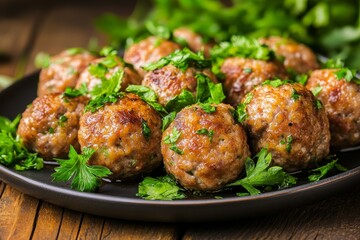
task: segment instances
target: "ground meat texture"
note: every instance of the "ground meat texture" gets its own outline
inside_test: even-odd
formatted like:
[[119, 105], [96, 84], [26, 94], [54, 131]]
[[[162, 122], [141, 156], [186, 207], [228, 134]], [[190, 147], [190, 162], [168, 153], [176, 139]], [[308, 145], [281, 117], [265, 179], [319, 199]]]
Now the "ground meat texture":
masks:
[[173, 35], [174, 37], [185, 40], [185, 41], [190, 49], [194, 52], [196, 52], [203, 51], [205, 56], [208, 57], [210, 56], [210, 49], [211, 49], [213, 45], [209, 43], [205, 43], [203, 38], [198, 34], [194, 32], [190, 29], [185, 27], [181, 27], [174, 30]]
[[17, 132], [21, 138], [25, 147], [31, 151], [38, 152], [40, 156], [47, 160], [51, 160], [54, 158], [66, 158], [68, 155], [70, 145], [73, 145], [76, 150], [80, 151], [80, 146], [78, 142], [78, 138], [79, 120], [87, 100], [85, 97], [72, 98], [64, 98], [59, 94], [52, 93], [36, 98], [23, 114]]
[[294, 71], [299, 74], [303, 74], [320, 67], [316, 56], [312, 50], [306, 46], [293, 40], [274, 36], [260, 40], [261, 43], [265, 44], [275, 52], [275, 54], [283, 58], [284, 58], [284, 64], [286, 68]]
[[[143, 101], [136, 95], [132, 94], [128, 94], [115, 103], [106, 105], [101, 109], [93, 113], [89, 112], [85, 113], [81, 118], [80, 122], [79, 137], [81, 148], [88, 147], [97, 150], [89, 161], [90, 164], [104, 166], [110, 169], [113, 174], [109, 177], [114, 180], [118, 180], [135, 177], [150, 172], [160, 165], [162, 159], [160, 147], [161, 135], [161, 118], [155, 110]], [[151, 133], [147, 136], [142, 125], [146, 124], [149, 128]]]
[[246, 98], [252, 100], [246, 106], [247, 117], [244, 123], [250, 140], [250, 147], [254, 154], [267, 147], [272, 156], [273, 164], [283, 167], [287, 171], [291, 172], [313, 166], [317, 162], [327, 156], [329, 152], [330, 140], [329, 122], [324, 108], [317, 108], [316, 99], [310, 91], [300, 84], [286, 84], [279, 87], [274, 87], [267, 85], [257, 86]]
[[135, 68], [142, 77], [147, 73], [141, 68], [144, 66], [153, 63], [170, 54], [174, 52], [178, 49], [181, 49], [181, 46], [176, 43], [153, 36], [151, 36], [131, 46], [125, 51], [124, 56], [124, 60], [129, 63], [133, 64]]
[[[110, 78], [113, 74], [121, 69], [124, 71], [124, 75], [122, 80], [121, 89], [121, 90], [125, 90], [126, 89], [128, 85], [132, 84], [139, 85], [141, 82], [141, 78], [139, 75], [133, 68], [129, 67], [124, 67], [124, 62], [119, 59], [117, 59], [117, 61], [118, 65], [113, 68], [109, 69], [109, 70], [106, 75], [106, 78]], [[95, 76], [94, 76], [89, 72], [90, 66], [89, 66], [82, 72], [80, 76], [76, 85], [76, 88], [80, 88], [84, 83], [89, 91], [93, 90], [96, 85], [101, 84], [101, 79]], [[94, 60], [89, 65], [101, 63], [105, 58], [102, 58]]]
[[68, 87], [75, 87], [80, 74], [94, 58], [96, 57], [87, 52], [84, 52], [73, 55], [69, 54], [67, 50], [57, 55], [52, 57], [50, 66], [41, 70], [39, 80], [38, 89], [37, 93], [39, 97], [49, 93], [63, 92]]
[[224, 75], [224, 84], [225, 90], [227, 94], [227, 102], [234, 106], [238, 104], [243, 96], [250, 91], [256, 86], [269, 79], [274, 79], [278, 78], [283, 79], [287, 79], [288, 77], [285, 69], [283, 65], [278, 62], [257, 60], [252, 59], [248, 59], [236, 57], [226, 58], [221, 67], [221, 71]]
[[217, 82], [216, 78], [209, 69], [204, 70], [200, 70], [190, 67], [184, 71], [171, 65], [167, 65], [161, 68], [151, 71], [146, 74], [142, 84], [143, 85], [150, 88], [157, 94], [159, 103], [164, 106], [172, 99], [178, 95], [184, 90], [187, 90], [193, 93], [195, 97], [197, 84], [197, 80], [195, 77], [197, 73], [202, 73], [209, 77], [212, 81]]
[[324, 69], [313, 71], [307, 82], [306, 87], [311, 90], [320, 89], [320, 91], [317, 96], [323, 103], [329, 119], [331, 136], [331, 147], [335, 149], [339, 149], [353, 146], [360, 143], [360, 85], [352, 82], [346, 82], [344, 79], [338, 80], [335, 73], [338, 69]]
[[[235, 181], [244, 168], [245, 159], [250, 156], [250, 152], [247, 142], [247, 138], [242, 126], [235, 121], [232, 114], [234, 110], [230, 105], [222, 104], [212, 104], [216, 107], [216, 111], [212, 113], [207, 113], [198, 105], [193, 105], [185, 108], [178, 113], [175, 119], [165, 131], [164, 131], [161, 144], [161, 149], [164, 159], [165, 168], [168, 173], [174, 176], [181, 185], [190, 190], [211, 191], [215, 191], [220, 189], [230, 182]], [[168, 144], [163, 141], [175, 130], [181, 134], [174, 144]], [[198, 131], [204, 129], [209, 132], [213, 131], [213, 134], [199, 134]], [[183, 152], [181, 155], [171, 149], [174, 145]]]

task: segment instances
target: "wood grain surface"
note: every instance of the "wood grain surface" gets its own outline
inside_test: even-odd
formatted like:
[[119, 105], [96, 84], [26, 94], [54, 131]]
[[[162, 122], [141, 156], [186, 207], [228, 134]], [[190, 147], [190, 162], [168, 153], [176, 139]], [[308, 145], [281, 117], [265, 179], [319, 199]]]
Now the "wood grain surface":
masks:
[[[132, 239], [337, 239], [360, 239], [360, 186], [355, 186], [328, 199], [310, 205], [274, 215], [228, 222], [221, 222], [197, 224], [173, 224], [136, 222], [113, 219], [90, 215], [62, 208], [23, 194], [0, 181], [0, 239]], [[37, 52], [42, 51], [54, 54], [68, 47], [86, 47], [90, 38], [96, 37], [101, 45], [105, 42], [105, 38], [93, 28], [92, 19], [107, 11], [111, 11], [124, 16], [130, 13], [133, 5], [122, 2], [111, 1], [97, 5], [95, 1], [88, 4], [70, 4], [69, 2], [52, 4], [47, 1], [40, 1], [45, 5], [38, 8], [28, 5], [28, 11], [18, 10], [11, 1], [0, 1], [0, 54], [5, 55], [7, 59], [0, 61], [0, 75], [6, 75], [15, 79], [34, 71], [33, 59]]]

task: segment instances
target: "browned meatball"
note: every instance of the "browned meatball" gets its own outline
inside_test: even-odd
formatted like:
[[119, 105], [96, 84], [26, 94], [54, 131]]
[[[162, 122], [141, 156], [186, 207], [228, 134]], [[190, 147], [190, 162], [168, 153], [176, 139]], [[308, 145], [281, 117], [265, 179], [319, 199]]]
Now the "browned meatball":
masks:
[[161, 58], [166, 56], [178, 49], [181, 49], [180, 45], [171, 41], [166, 40], [153, 36], [151, 36], [131, 46], [125, 51], [124, 56], [124, 60], [129, 63], [133, 64], [135, 68], [143, 78], [146, 72], [141, 68], [146, 65], [157, 61]]
[[[141, 78], [137, 72], [133, 69], [129, 67], [124, 67], [124, 62], [119, 58], [117, 57], [113, 58], [117, 61], [117, 65], [111, 68], [108, 68], [108, 70], [105, 76], [107, 78], [109, 78], [115, 73], [121, 69], [124, 71], [124, 75], [122, 80], [121, 89], [121, 90], [125, 90], [127, 86], [131, 84], [135, 84], [137, 85], [141, 83]], [[76, 87], [76, 88], [80, 88], [84, 83], [89, 91], [93, 90], [95, 86], [101, 83], [101, 79], [98, 77], [91, 74], [89, 70], [90, 70], [93, 65], [101, 64], [105, 59], [106, 62], [106, 58], [102, 58], [92, 61], [90, 64], [81, 74], [77, 82]]]
[[72, 54], [67, 49], [59, 54], [51, 58], [50, 62], [50, 66], [41, 70], [39, 80], [38, 89], [37, 93], [39, 97], [49, 93], [62, 92], [68, 87], [75, 87], [76, 83], [80, 74], [86, 67], [96, 57], [85, 51], [76, 54]]
[[204, 39], [198, 34], [194, 32], [190, 29], [185, 27], [181, 27], [174, 30], [173, 35], [174, 37], [179, 38], [185, 40], [188, 46], [191, 50], [195, 52], [204, 51], [204, 55], [207, 57], [211, 56], [210, 55], [210, 50], [213, 46], [212, 44], [208, 43], [204, 43]]
[[270, 61], [257, 60], [253, 59], [248, 59], [236, 57], [226, 58], [221, 67], [221, 71], [224, 75], [224, 86], [227, 93], [227, 100], [231, 105], [236, 106], [240, 101], [243, 96], [250, 91], [256, 86], [269, 79], [274, 79], [278, 78], [283, 79], [287, 79], [288, 77], [286, 71], [284, 67], [281, 63]]
[[211, 104], [216, 108], [215, 112], [207, 113], [198, 105], [193, 105], [185, 108], [179, 112], [174, 120], [163, 134], [161, 145], [161, 149], [164, 159], [165, 168], [168, 173], [173, 175], [181, 185], [190, 190], [211, 191], [215, 191], [220, 189], [227, 184], [235, 180], [239, 175], [244, 167], [245, 159], [250, 156], [250, 152], [247, 142], [247, 138], [242, 126], [235, 121], [231, 113], [234, 109], [230, 105], [222, 104]]
[[352, 82], [347, 82], [343, 79], [338, 80], [335, 72], [339, 71], [339, 69], [324, 69], [313, 71], [308, 80], [306, 86], [308, 89], [313, 90], [317, 89], [320, 91], [317, 96], [323, 103], [329, 119], [331, 136], [331, 146], [336, 149], [349, 147], [360, 143], [360, 85]]
[[68, 154], [70, 145], [73, 145], [76, 150], [80, 150], [80, 146], [78, 142], [78, 136], [79, 120], [84, 108], [84, 106], [87, 101], [86, 97], [72, 98], [74, 99], [64, 98], [59, 94], [53, 93], [36, 98], [23, 114], [17, 132], [21, 138], [26, 148], [32, 151], [37, 152], [46, 160], [50, 160], [53, 158], [66, 158]]
[[101, 109], [93, 113], [87, 112], [80, 118], [79, 141], [82, 149], [86, 146], [97, 150], [89, 161], [90, 164], [104, 166], [110, 169], [113, 174], [109, 177], [114, 180], [123, 179], [137, 176], [141, 174], [150, 172], [160, 165], [162, 159], [160, 147], [161, 133], [161, 118], [155, 110], [143, 101], [137, 95], [131, 94], [127, 94], [115, 103], [106, 105]]
[[279, 56], [284, 57], [284, 64], [286, 68], [294, 71], [299, 74], [307, 73], [312, 70], [316, 69], [320, 67], [316, 56], [311, 49], [306, 46], [291, 39], [284, 38], [274, 36], [258, 40], [264, 44], [268, 46]]
[[167, 65], [161, 68], [151, 71], [146, 74], [144, 79], [142, 85], [149, 87], [151, 89], [157, 94], [159, 103], [165, 106], [169, 101], [178, 95], [184, 90], [192, 92], [195, 96], [197, 84], [197, 80], [195, 77], [197, 73], [202, 73], [209, 77], [212, 81], [217, 82], [215, 76], [207, 69], [203, 70], [199, 70], [192, 67], [189, 68], [184, 71], [172, 65]]
[[329, 152], [330, 138], [329, 124], [325, 110], [317, 101], [311, 92], [300, 84], [286, 84], [279, 87], [273, 87], [269, 85], [262, 85], [257, 87], [248, 94], [242, 102], [251, 100], [245, 107], [247, 115], [245, 122], [245, 126], [250, 140], [250, 146], [253, 152], [257, 152], [266, 147], [272, 155], [273, 164], [283, 167], [287, 171], [297, 171], [312, 166], [313, 164], [327, 156]]

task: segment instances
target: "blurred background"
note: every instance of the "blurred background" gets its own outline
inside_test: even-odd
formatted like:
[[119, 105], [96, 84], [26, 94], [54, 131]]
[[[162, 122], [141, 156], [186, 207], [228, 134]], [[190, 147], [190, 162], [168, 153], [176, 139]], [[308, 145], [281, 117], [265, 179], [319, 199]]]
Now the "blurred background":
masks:
[[96, 1], [90, 0], [86, 1], [4, 0], [0, 0], [0, 88], [4, 88], [15, 80], [34, 71], [35, 67], [33, 63], [35, 55], [40, 51], [55, 54], [69, 47], [81, 47], [94, 48], [107, 44], [121, 48], [159, 30], [150, 26], [163, 26], [170, 29], [185, 25], [204, 36], [207, 41], [221, 42], [228, 39], [233, 34], [246, 35], [256, 37], [271, 35], [279, 35], [291, 37], [312, 47], [316, 53], [331, 57], [344, 59], [350, 67], [360, 69], [360, 4], [358, 0], [274, 0], [270, 1], [262, 0], [227, 0], [223, 1], [209, 0], [178, 0], [128, 1], [110, 0]]

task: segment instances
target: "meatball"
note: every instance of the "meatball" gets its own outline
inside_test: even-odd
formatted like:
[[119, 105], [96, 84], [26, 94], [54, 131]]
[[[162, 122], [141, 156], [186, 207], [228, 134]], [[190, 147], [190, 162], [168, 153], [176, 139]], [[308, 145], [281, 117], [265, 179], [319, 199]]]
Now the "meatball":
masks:
[[[121, 69], [124, 71], [124, 75], [122, 80], [121, 89], [121, 90], [125, 90], [127, 86], [131, 84], [135, 84], [137, 85], [141, 83], [141, 79], [139, 75], [133, 68], [125, 66], [124, 62], [118, 57], [114, 58], [117, 64], [115, 66], [111, 68], [106, 68], [107, 72], [105, 76], [107, 78], [109, 78], [115, 73]], [[107, 58], [102, 58], [92, 61], [90, 64], [81, 74], [76, 85], [76, 88], [80, 88], [84, 83], [89, 91], [93, 90], [96, 85], [100, 84], [102, 80], [97, 76], [92, 75], [90, 69], [94, 66], [96, 66], [107, 60]]]
[[328, 118], [324, 109], [310, 91], [300, 84], [287, 84], [277, 87], [273, 87], [269, 85], [262, 85], [257, 87], [248, 94], [242, 101], [245, 106], [247, 116], [244, 124], [250, 140], [250, 147], [253, 152], [257, 152], [264, 148], [268, 148], [268, 151], [272, 153], [273, 164], [283, 167], [287, 171], [297, 171], [311, 166], [328, 155], [330, 143], [330, 135]]
[[161, 136], [161, 118], [155, 110], [143, 101], [137, 95], [131, 94], [127, 94], [115, 103], [111, 104], [107, 104], [101, 109], [93, 113], [89, 112], [85, 113], [80, 119], [79, 140], [82, 149], [87, 146], [96, 150], [96, 151], [89, 161], [90, 164], [104, 166], [110, 169], [113, 174], [109, 177], [114, 180], [118, 180], [135, 177], [141, 174], [150, 172], [160, 165], [162, 159], [160, 146]]
[[199, 70], [192, 67], [189, 68], [184, 71], [172, 65], [167, 65], [161, 68], [151, 71], [146, 74], [142, 83], [142, 85], [146, 86], [153, 90], [157, 94], [159, 103], [164, 106], [172, 99], [178, 95], [184, 90], [187, 90], [191, 92], [195, 95], [197, 86], [197, 80], [195, 77], [197, 73], [202, 73], [209, 77], [212, 81], [217, 82], [215, 76], [207, 69], [203, 70]]
[[243, 170], [246, 158], [250, 156], [250, 152], [247, 142], [247, 138], [242, 126], [235, 121], [232, 114], [234, 110], [230, 105], [222, 104], [211, 104], [217, 109], [211, 113], [205, 112], [200, 105], [196, 105], [188, 106], [179, 112], [174, 120], [166, 130], [164, 131], [161, 144], [161, 151], [163, 155], [166, 171], [174, 176], [181, 185], [190, 190], [211, 191], [215, 191], [220, 189], [227, 184], [235, 180]]
[[172, 53], [176, 50], [182, 48], [178, 44], [171, 41], [166, 40], [153, 36], [151, 36], [131, 46], [125, 51], [124, 56], [124, 60], [129, 63], [133, 64], [135, 68], [143, 78], [146, 72], [141, 68], [146, 65], [157, 61], [161, 58], [166, 56]]
[[175, 38], [184, 39], [190, 49], [195, 52], [204, 51], [204, 56], [209, 57], [210, 55], [210, 49], [212, 48], [212, 44], [208, 43], [204, 43], [204, 39], [198, 34], [194, 32], [190, 29], [185, 27], [181, 27], [174, 30], [173, 35]]
[[51, 160], [53, 158], [66, 158], [68, 154], [70, 145], [73, 145], [76, 150], [80, 151], [80, 146], [78, 142], [78, 138], [79, 120], [87, 100], [85, 97], [71, 98], [65, 98], [58, 93], [52, 93], [36, 98], [23, 114], [18, 129], [17, 133], [21, 138], [25, 147], [31, 151], [38, 152], [40, 156], [47, 160]]
[[248, 59], [236, 57], [226, 58], [221, 67], [221, 71], [224, 75], [224, 84], [225, 90], [227, 94], [227, 102], [234, 106], [238, 104], [243, 96], [250, 91], [256, 86], [269, 79], [274, 79], [278, 78], [283, 79], [287, 79], [288, 77], [285, 69], [283, 65], [278, 62], [258, 60], [252, 59]]
[[343, 79], [338, 80], [335, 73], [340, 69], [323, 69], [313, 71], [307, 82], [306, 87], [312, 91], [316, 90], [320, 91], [317, 96], [323, 103], [329, 119], [331, 136], [331, 146], [335, 149], [339, 149], [353, 146], [360, 143], [360, 85], [352, 82], [347, 82]]
[[37, 93], [39, 97], [49, 93], [63, 92], [68, 87], [75, 87], [76, 83], [80, 74], [95, 57], [86, 51], [82, 51], [73, 55], [69, 50], [66, 50], [51, 58], [50, 62], [50, 66], [41, 70], [39, 80], [38, 89]]
[[286, 68], [294, 71], [299, 74], [303, 74], [320, 67], [316, 56], [311, 49], [306, 46], [291, 39], [282, 38], [280, 37], [273, 36], [271, 37], [258, 40], [264, 44], [268, 46], [274, 51], [276, 55], [284, 58], [284, 64]]

